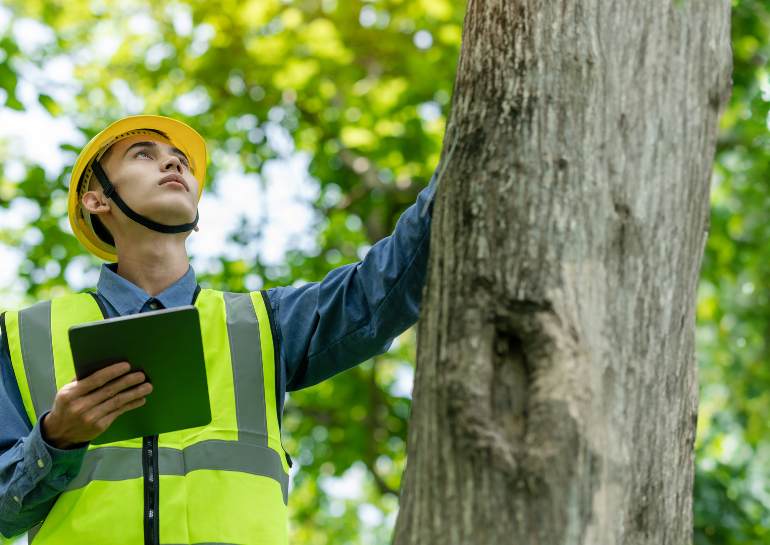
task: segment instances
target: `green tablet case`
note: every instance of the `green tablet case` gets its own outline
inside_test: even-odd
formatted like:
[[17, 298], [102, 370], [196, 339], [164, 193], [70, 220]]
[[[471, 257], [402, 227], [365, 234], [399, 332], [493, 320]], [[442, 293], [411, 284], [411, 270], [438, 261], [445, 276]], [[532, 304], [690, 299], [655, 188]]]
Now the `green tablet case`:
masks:
[[116, 418], [109, 428], [90, 443], [99, 444], [157, 434], [210, 424], [211, 415], [198, 309], [191, 305], [107, 319], [97, 322], [82, 324], [69, 328], [69, 336], [77, 379], [82, 379], [98, 370], [120, 361], [129, 361], [133, 371], [142, 370], [153, 387], [144, 405], [126, 412]]

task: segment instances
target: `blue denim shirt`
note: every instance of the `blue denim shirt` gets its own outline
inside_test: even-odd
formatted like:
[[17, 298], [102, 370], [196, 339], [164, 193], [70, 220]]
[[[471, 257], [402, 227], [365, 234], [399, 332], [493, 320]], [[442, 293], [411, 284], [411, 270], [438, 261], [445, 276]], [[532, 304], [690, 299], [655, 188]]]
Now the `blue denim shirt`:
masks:
[[[375, 244], [362, 261], [334, 269], [320, 282], [308, 283], [298, 287], [279, 287], [266, 291], [275, 318], [279, 348], [279, 419], [286, 392], [311, 386], [387, 350], [395, 337], [417, 320], [427, 267], [432, 199], [437, 177], [435, 172], [430, 183], [399, 219], [393, 234]], [[10, 362], [7, 338], [0, 338], [0, 516], [0, 533], [7, 537], [22, 533], [44, 519], [58, 496], [78, 473], [87, 447], [64, 450], [53, 447], [41, 436], [40, 425], [43, 414], [33, 426], [25, 412]], [[155, 298], [116, 273], [116, 264], [104, 264], [101, 269], [97, 291], [110, 317], [139, 313], [157, 308], [158, 303], [167, 308], [190, 304], [197, 284], [193, 268]]]

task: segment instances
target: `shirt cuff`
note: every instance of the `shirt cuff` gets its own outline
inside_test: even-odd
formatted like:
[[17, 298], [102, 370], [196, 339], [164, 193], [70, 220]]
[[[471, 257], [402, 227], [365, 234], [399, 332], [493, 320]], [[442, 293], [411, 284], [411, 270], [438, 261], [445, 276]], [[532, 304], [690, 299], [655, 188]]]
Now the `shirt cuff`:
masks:
[[87, 450], [88, 443], [82, 443], [69, 449], [59, 449], [48, 443], [43, 436], [42, 429], [42, 420], [50, 411], [40, 416], [27, 439], [25, 453], [25, 458], [29, 458], [26, 467], [33, 467], [43, 475], [47, 474], [53, 469], [57, 469], [56, 474], [72, 473], [70, 469], [77, 473]]
[[437, 179], [439, 172], [436, 168], [427, 186], [422, 190], [418, 196], [418, 209], [420, 210], [419, 217], [421, 218], [427, 215], [432, 215], [433, 203], [435, 198], [435, 194], [438, 182]]

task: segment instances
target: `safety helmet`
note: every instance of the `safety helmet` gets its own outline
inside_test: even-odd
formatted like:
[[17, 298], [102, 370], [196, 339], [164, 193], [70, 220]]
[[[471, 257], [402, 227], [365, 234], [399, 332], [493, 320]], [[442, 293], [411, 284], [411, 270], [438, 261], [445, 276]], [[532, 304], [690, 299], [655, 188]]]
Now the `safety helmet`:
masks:
[[[92, 254], [107, 261], [117, 261], [117, 252], [112, 237], [98, 218], [93, 218], [82, 206], [82, 195], [87, 191], [91, 178], [96, 176], [104, 187], [105, 183], [110, 184], [101, 168], [94, 169], [94, 163], [99, 161], [110, 146], [123, 138], [137, 134], [146, 134], [180, 149], [189, 159], [191, 173], [198, 181], [198, 201], [200, 201], [205, 180], [207, 164], [207, 155], [205, 141], [197, 131], [185, 123], [168, 117], [155, 115], [135, 115], [125, 117], [111, 124], [91, 139], [81, 151], [75, 162], [70, 180], [68, 199], [68, 214], [71, 227], [76, 237]], [[126, 213], [125, 205], [112, 188], [109, 194]], [[141, 219], [131, 218], [146, 225], [150, 224], [167, 228], [133, 212]], [[162, 232], [180, 232], [168, 230]]]

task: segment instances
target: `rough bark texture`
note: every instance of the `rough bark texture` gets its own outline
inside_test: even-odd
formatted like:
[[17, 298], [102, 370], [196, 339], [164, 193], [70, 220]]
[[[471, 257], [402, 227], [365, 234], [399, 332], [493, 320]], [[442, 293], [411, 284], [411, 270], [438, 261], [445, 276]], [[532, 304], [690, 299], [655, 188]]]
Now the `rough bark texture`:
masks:
[[692, 494], [698, 382], [694, 354], [694, 314], [697, 280], [708, 228], [710, 178], [718, 119], [730, 88], [729, 1], [723, 0], [556, 1], [516, 0], [470, 0], [434, 212], [429, 281], [419, 328], [418, 359], [406, 468], [395, 545], [689, 544], [692, 539]]

